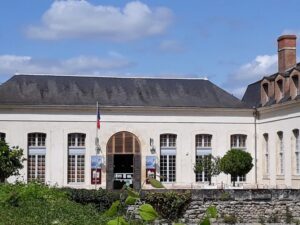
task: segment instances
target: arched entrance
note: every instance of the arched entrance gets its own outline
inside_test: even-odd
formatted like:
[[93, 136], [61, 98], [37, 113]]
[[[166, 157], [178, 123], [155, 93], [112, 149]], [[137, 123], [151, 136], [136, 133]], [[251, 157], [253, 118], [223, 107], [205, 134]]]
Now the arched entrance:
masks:
[[133, 134], [129, 132], [123, 131], [115, 134], [110, 138], [107, 144], [106, 154], [107, 162], [107, 170], [106, 181], [107, 189], [118, 189], [122, 187], [126, 183], [130, 184], [135, 189], [139, 189], [141, 185], [141, 154], [140, 143], [137, 137]]

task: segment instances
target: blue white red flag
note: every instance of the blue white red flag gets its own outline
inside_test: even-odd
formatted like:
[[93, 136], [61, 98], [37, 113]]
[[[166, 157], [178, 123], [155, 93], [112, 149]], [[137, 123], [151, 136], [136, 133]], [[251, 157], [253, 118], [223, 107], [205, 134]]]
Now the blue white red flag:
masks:
[[100, 129], [100, 119], [101, 119], [100, 115], [100, 111], [98, 103], [97, 104], [97, 129]]

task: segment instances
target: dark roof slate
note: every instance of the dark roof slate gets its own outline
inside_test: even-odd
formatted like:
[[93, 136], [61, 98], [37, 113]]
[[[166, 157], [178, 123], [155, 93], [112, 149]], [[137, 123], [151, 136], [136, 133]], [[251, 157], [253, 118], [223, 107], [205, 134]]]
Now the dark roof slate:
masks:
[[248, 86], [242, 99], [242, 101], [246, 103], [249, 107], [259, 107], [260, 105], [261, 92], [260, 87], [260, 81], [258, 81], [249, 85]]
[[[242, 99], [242, 101], [250, 107], [260, 107], [261, 105], [261, 95], [260, 84], [263, 79], [266, 79], [271, 81], [275, 80], [278, 75], [281, 75], [285, 77], [289, 77], [292, 71], [295, 69], [299, 71], [300, 71], [300, 63], [297, 63], [296, 66], [292, 67], [282, 74], [278, 73], [278, 72], [269, 76], [265, 76], [260, 80], [256, 82], [249, 85], [248, 86], [246, 90]], [[274, 104], [276, 104], [276, 102], [274, 99], [270, 99], [264, 106], [270, 106]], [[281, 103], [291, 100], [291, 98], [285, 98], [278, 102]]]
[[207, 80], [201, 79], [186, 79], [124, 78], [102, 77], [57, 76], [43, 75], [16, 75], [0, 86], [0, 104], [44, 105], [95, 105], [97, 101], [103, 106], [147, 106], [170, 107], [201, 107], [224, 108], [247, 108], [247, 106], [238, 99]]

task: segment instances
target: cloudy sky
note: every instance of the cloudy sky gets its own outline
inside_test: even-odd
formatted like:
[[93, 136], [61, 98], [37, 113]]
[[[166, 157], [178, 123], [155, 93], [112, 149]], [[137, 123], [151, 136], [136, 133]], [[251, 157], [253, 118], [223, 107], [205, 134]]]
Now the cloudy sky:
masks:
[[160, 0], [136, 1], [114, 0], [64, 0], [58, 1], [42, 0], [2, 0], [0, 11], [0, 84], [16, 73], [45, 74], [66, 74], [102, 76], [153, 77], [205, 77], [238, 97], [242, 96], [247, 85], [263, 76], [276, 71], [277, 67], [277, 52], [276, 40], [279, 35], [289, 33], [300, 34], [299, 0], [253, 0], [249, 1], [233, 0]]

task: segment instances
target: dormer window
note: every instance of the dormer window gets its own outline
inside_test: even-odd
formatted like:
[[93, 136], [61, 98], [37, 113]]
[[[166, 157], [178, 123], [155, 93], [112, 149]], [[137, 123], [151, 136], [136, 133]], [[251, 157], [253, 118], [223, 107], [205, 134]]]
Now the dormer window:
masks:
[[283, 98], [284, 94], [283, 85], [283, 79], [282, 81], [281, 79], [277, 81], [277, 91], [278, 89], [277, 97], [277, 101], [278, 101]]
[[269, 85], [268, 83], [264, 83], [262, 86], [262, 91], [263, 97], [262, 95], [263, 99], [262, 97], [262, 103], [263, 105], [267, 103], [269, 100]]
[[293, 89], [295, 90], [293, 90], [292, 97], [295, 97], [300, 94], [299, 87], [299, 76], [297, 75], [295, 75], [292, 77], [293, 87], [294, 85]]

